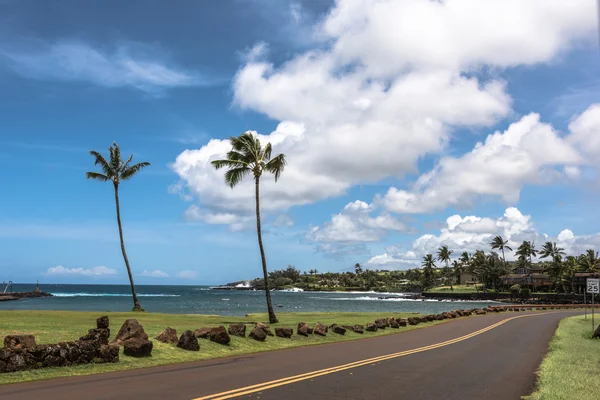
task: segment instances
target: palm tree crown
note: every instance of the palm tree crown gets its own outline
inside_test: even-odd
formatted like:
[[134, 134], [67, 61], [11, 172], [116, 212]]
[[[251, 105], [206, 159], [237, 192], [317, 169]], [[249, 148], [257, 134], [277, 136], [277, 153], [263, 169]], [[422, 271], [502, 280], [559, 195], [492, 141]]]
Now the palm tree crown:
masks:
[[273, 173], [277, 182], [287, 163], [285, 155], [281, 154], [271, 158], [272, 148], [271, 143], [267, 143], [263, 148], [258, 138], [254, 136], [251, 132], [246, 132], [238, 137], [232, 137], [229, 139], [232, 146], [232, 151], [228, 152], [225, 159], [219, 160], [215, 160], [211, 162], [215, 169], [228, 168], [225, 174], [225, 182], [232, 188], [242, 181], [245, 176], [253, 172], [255, 179], [259, 179], [264, 171]]
[[142, 162], [132, 165], [130, 164], [134, 155], [130, 155], [128, 159], [124, 162], [121, 157], [120, 148], [115, 141], [109, 148], [110, 157], [108, 161], [97, 151], [90, 151], [90, 153], [95, 159], [95, 165], [100, 166], [102, 173], [96, 172], [87, 172], [86, 175], [87, 179], [94, 179], [103, 182], [112, 181], [116, 186], [122, 181], [130, 179], [143, 169], [151, 165], [149, 162]]

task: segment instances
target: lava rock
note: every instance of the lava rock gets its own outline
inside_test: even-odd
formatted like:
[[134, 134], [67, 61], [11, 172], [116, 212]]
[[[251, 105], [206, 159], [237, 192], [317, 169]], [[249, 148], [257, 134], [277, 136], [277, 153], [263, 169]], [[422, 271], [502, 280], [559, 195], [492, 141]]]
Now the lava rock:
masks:
[[98, 328], [96, 329], [90, 329], [87, 335], [83, 336], [78, 340], [83, 341], [95, 341], [99, 343], [99, 345], [107, 345], [110, 334], [110, 330], [107, 328]]
[[281, 327], [279, 328], [275, 328], [275, 334], [277, 337], [286, 338], [291, 338], [293, 334], [293, 329], [291, 328], [285, 327]]
[[373, 323], [367, 323], [366, 327], [366, 331], [372, 332], [376, 332], [378, 329], [377, 325]]
[[21, 349], [25, 350], [29, 349], [33, 349], [37, 346], [34, 335], [9, 335], [4, 338], [4, 349], [14, 350]]
[[346, 329], [341, 326], [334, 324], [331, 329], [334, 333], [342, 335], [345, 335], [346, 331]]
[[387, 319], [383, 318], [375, 320], [375, 324], [376, 324], [378, 329], [384, 329], [387, 327], [389, 327], [389, 323]]
[[210, 341], [224, 345], [228, 345], [230, 343], [231, 339], [224, 326], [220, 326], [212, 329], [209, 335], [209, 337]]
[[107, 316], [102, 316], [96, 320], [98, 330], [99, 329], [108, 329], [109, 327], [109, 317]]
[[95, 362], [98, 363], [115, 363], [119, 362], [119, 351], [120, 347], [115, 344], [105, 345], [101, 346], [97, 353], [97, 356]]
[[144, 340], [148, 340], [148, 336], [145, 332], [142, 325], [135, 319], [127, 319], [124, 323], [115, 337], [111, 343], [115, 343], [121, 346], [126, 341], [133, 338]]
[[151, 356], [151, 354], [153, 347], [153, 342], [146, 339], [136, 338], [130, 338], [124, 342], [124, 355], [138, 358]]
[[323, 324], [319, 322], [318, 321], [314, 329], [314, 334], [321, 336], [326, 336], [327, 331], [328, 333], [328, 327]]
[[256, 323], [255, 327], [261, 329], [265, 332], [266, 335], [270, 336], [274, 336], [274, 335], [270, 329], [270, 326], [267, 324], [259, 322], [260, 323]]
[[250, 333], [249, 336], [251, 338], [258, 341], [265, 341], [267, 335], [264, 330], [260, 328], [257, 326], [255, 326]]
[[228, 330], [229, 335], [241, 337], [245, 337], [246, 333], [246, 325], [244, 324], [230, 324]]
[[178, 338], [176, 330], [170, 327], [168, 327], [158, 335], [155, 339], [160, 342], [170, 344], [174, 344], [178, 342]]
[[306, 323], [300, 322], [298, 325], [297, 330], [297, 334], [303, 336], [307, 337], [308, 335], [313, 333], [313, 329], [308, 325]]
[[187, 330], [182, 334], [177, 343], [177, 347], [181, 348], [185, 350], [194, 351], [199, 351], [200, 348], [197, 337], [195, 335], [191, 330]]

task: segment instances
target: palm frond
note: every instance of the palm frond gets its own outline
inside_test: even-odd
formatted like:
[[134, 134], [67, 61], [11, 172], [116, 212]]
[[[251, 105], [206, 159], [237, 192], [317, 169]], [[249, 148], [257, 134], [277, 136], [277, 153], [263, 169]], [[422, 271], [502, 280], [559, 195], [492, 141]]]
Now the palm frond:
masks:
[[88, 179], [92, 179], [97, 180], [103, 182], [105, 182], [111, 179], [107, 175], [96, 172], [86, 172], [86, 178]]
[[113, 170], [111, 166], [108, 162], [99, 152], [93, 150], [89, 152], [95, 159], [94, 165], [99, 165], [103, 171], [104, 175], [111, 177], [115, 175], [116, 171]]
[[120, 176], [120, 180], [127, 180], [131, 178], [143, 169], [151, 165], [149, 162], [141, 162], [130, 166], [122, 172]]
[[288, 163], [284, 154], [279, 154], [268, 162], [265, 165], [264, 169], [271, 173], [275, 174], [275, 181], [277, 181]]
[[226, 159], [220, 159], [222, 160], [217, 160], [211, 161], [211, 165], [217, 170], [223, 168], [240, 168], [244, 167], [247, 168], [248, 164], [243, 161], [234, 160]]
[[237, 151], [233, 150], [230, 150], [226, 155], [226, 159], [231, 161], [242, 162], [247, 165], [253, 162], [254, 161], [252, 158], [245, 155]]
[[267, 161], [267, 162], [271, 159], [272, 147], [271, 143], [270, 142], [266, 144], [266, 145], [262, 152], [261, 157], [261, 161]]
[[124, 163], [122, 167], [122, 171], [124, 171], [128, 169], [129, 167], [130, 162], [132, 161], [133, 155], [134, 154], [130, 155], [126, 162]]
[[236, 186], [242, 179], [252, 171], [250, 168], [243, 166], [245, 167], [230, 168], [224, 175], [226, 184], [232, 188]]
[[233, 150], [242, 153], [246, 157], [251, 158], [258, 163], [261, 149], [260, 145], [260, 141], [249, 131], [245, 132], [238, 137], [234, 137], [230, 138]]
[[120, 149], [118, 145], [117, 145], [115, 141], [109, 148], [110, 156], [110, 163], [111, 167], [117, 174], [120, 169], [121, 162], [120, 155]]

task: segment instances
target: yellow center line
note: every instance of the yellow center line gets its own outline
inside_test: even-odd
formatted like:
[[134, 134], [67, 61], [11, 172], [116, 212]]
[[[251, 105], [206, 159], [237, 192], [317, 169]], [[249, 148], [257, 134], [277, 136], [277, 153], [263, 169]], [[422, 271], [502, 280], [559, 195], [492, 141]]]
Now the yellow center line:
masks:
[[534, 316], [550, 314], [551, 312], [522, 315], [509, 318], [469, 334], [457, 338], [431, 345], [400, 352], [371, 358], [333, 367], [266, 382], [210, 395], [193, 399], [194, 400], [223, 400], [250, 394], [269, 389], [338, 372], [387, 360], [443, 347], [466, 340], [479, 335], [496, 328], [508, 322], [516, 319]]

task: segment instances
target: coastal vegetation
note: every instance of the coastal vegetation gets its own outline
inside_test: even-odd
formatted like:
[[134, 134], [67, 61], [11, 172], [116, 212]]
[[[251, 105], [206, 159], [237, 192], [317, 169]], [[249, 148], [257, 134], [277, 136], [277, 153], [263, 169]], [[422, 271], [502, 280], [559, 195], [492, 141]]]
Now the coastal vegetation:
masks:
[[217, 169], [226, 168], [225, 177], [225, 183], [233, 189], [236, 186], [248, 175], [252, 174], [254, 179], [255, 189], [255, 202], [257, 233], [263, 272], [263, 284], [265, 293], [270, 324], [278, 322], [273, 309], [269, 288], [269, 283], [266, 259], [262, 238], [260, 210], [260, 178], [265, 171], [274, 175], [275, 183], [278, 180], [286, 165], [286, 159], [284, 154], [278, 154], [272, 158], [272, 146], [269, 142], [263, 147], [258, 138], [250, 132], [246, 132], [237, 137], [230, 137], [230, 143], [233, 149], [228, 152], [225, 159], [212, 161], [212, 165]]
[[530, 400], [553, 400], [572, 399], [585, 400], [597, 399], [600, 392], [600, 381], [598, 377], [598, 365], [600, 365], [600, 340], [591, 338], [591, 321], [583, 316], [577, 316], [562, 320], [550, 344], [549, 351], [542, 363], [539, 372], [537, 391], [525, 399]]
[[[463, 252], [452, 260], [454, 251], [447, 246], [441, 246], [435, 254], [426, 254], [421, 261], [421, 267], [404, 270], [373, 270], [357, 263], [343, 272], [328, 272], [320, 273], [315, 267], [303, 272], [291, 265], [284, 269], [273, 271], [268, 275], [274, 289], [283, 289], [295, 287], [305, 290], [403, 292], [437, 291], [454, 292], [458, 284], [457, 293], [482, 292], [512, 292], [511, 287], [516, 285], [508, 278], [520, 271], [519, 293], [522, 298], [541, 290], [555, 292], [576, 293], [575, 280], [577, 273], [600, 273], [600, 259], [597, 252], [591, 249], [580, 255], [566, 255], [565, 251], [553, 242], [546, 242], [538, 251], [533, 241], [523, 241], [515, 251], [516, 261], [506, 261], [506, 253], [514, 251], [501, 236], [495, 236], [490, 243], [492, 251], [488, 252], [478, 249], [473, 253]], [[536, 271], [544, 274], [551, 283], [543, 286], [536, 284]], [[248, 282], [252, 287], [264, 289], [264, 279], [255, 279]], [[533, 262], [533, 258], [539, 254], [539, 262]], [[444, 263], [442, 269], [437, 266], [438, 261]], [[227, 285], [234, 285], [242, 282], [235, 282]]]
[[[118, 329], [125, 320], [131, 318], [137, 319], [153, 342], [152, 357], [136, 358], [121, 355], [119, 363], [113, 364], [91, 364], [58, 368], [48, 368], [26, 371], [0, 374], [0, 384], [12, 383], [60, 377], [85, 375], [177, 363], [248, 354], [273, 350], [314, 345], [388, 335], [426, 327], [446, 321], [432, 321], [427, 324], [411, 325], [397, 329], [386, 329], [358, 334], [348, 330], [345, 335], [331, 334], [324, 336], [310, 335], [306, 338], [295, 335], [288, 339], [270, 336], [264, 343], [247, 338], [232, 336], [230, 344], [225, 346], [206, 340], [200, 340], [200, 351], [186, 351], [152, 339], [168, 326], [174, 328], [180, 334], [186, 330], [209, 326], [229, 325], [233, 323], [251, 324], [268, 320], [268, 314], [250, 314], [244, 317], [206, 315], [190, 314], [126, 313], [102, 313], [109, 317], [112, 330], [116, 333]], [[30, 334], [35, 335], [37, 343], [53, 343], [74, 340], [85, 334], [101, 313], [93, 312], [46, 311], [0, 311], [0, 336]], [[298, 322], [306, 322], [313, 327], [318, 321], [327, 326], [335, 323], [351, 325], [358, 324], [364, 325], [377, 319], [390, 317], [401, 318], [414, 317], [418, 314], [381, 312], [375, 313], [354, 313], [332, 312], [330, 313], [279, 313], [279, 323], [270, 325], [272, 328], [281, 327], [289, 327], [295, 330]]]
[[95, 159], [94, 165], [99, 166], [103, 172], [86, 172], [86, 179], [93, 179], [102, 182], [112, 182], [114, 189], [118, 227], [122, 254], [126, 267], [131, 287], [133, 301], [134, 303], [133, 311], [144, 311], [139, 302], [136, 292], [132, 274], [124, 243], [119, 200], [119, 185], [124, 181], [131, 179], [143, 169], [151, 165], [149, 162], [142, 162], [131, 165], [133, 154], [125, 162], [121, 157], [121, 153], [120, 148], [115, 141], [109, 148], [109, 160], [107, 160], [98, 152], [93, 150], [89, 152]]

